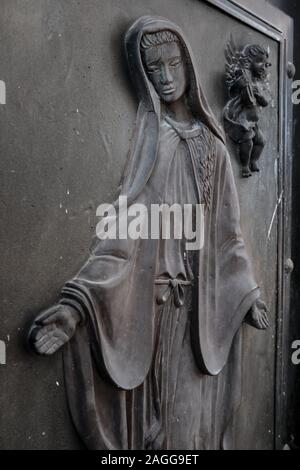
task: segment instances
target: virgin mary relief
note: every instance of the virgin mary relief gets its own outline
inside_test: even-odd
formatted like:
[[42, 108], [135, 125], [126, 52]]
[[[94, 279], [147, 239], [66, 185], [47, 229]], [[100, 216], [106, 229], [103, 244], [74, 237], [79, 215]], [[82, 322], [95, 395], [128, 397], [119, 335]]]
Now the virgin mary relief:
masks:
[[[129, 208], [137, 203], [149, 208], [154, 204], [203, 206], [204, 210], [204, 247], [196, 250], [186, 250], [186, 239], [166, 239], [161, 236], [154, 238], [96, 240], [86, 263], [73, 279], [64, 286], [59, 302], [38, 316], [32, 328], [30, 338], [36, 353], [50, 356], [63, 346], [67, 399], [74, 424], [87, 447], [93, 449], [215, 449], [231, 447], [231, 424], [234, 413], [239, 404], [241, 380], [240, 329], [243, 321], [261, 330], [268, 328], [269, 322], [241, 235], [238, 199], [229, 157], [225, 147], [223, 131], [210, 110], [199, 82], [190, 48], [180, 28], [166, 19], [146, 16], [136, 21], [126, 34], [127, 58], [140, 101], [133, 144], [124, 174], [121, 195], [127, 198]], [[122, 216], [122, 208], [116, 205], [117, 219]]]

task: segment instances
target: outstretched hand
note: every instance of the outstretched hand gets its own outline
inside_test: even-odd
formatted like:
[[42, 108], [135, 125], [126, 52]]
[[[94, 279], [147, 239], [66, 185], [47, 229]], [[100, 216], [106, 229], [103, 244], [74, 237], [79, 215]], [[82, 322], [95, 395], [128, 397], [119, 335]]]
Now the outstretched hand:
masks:
[[261, 300], [259, 298], [251, 308], [245, 319], [245, 322], [251, 326], [259, 330], [265, 330], [269, 328], [270, 327], [270, 323], [267, 314], [268, 310], [265, 303]]
[[45, 355], [51, 355], [56, 352], [74, 336], [77, 326], [80, 321], [80, 317], [77, 311], [73, 307], [66, 305], [58, 304], [51, 307], [40, 315], [37, 319], [34, 327], [30, 334], [30, 340], [34, 349], [38, 354]]

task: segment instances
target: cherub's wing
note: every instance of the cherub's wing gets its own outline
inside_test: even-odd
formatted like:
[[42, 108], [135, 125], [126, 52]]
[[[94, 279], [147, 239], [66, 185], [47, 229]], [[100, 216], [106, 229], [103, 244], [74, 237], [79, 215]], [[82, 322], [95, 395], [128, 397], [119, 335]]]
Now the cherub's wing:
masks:
[[226, 73], [225, 77], [226, 83], [229, 89], [230, 90], [232, 86], [233, 86], [235, 82], [237, 77], [237, 73], [240, 68], [240, 54], [237, 47], [235, 43], [232, 34], [227, 45], [225, 52], [225, 57], [227, 62], [226, 65]]

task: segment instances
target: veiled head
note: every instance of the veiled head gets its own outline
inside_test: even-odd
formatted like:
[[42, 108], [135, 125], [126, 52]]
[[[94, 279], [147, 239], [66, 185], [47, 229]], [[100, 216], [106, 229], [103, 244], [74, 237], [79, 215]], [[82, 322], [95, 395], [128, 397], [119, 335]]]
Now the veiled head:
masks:
[[142, 37], [141, 46], [141, 50], [143, 62], [148, 78], [152, 83], [160, 99], [167, 103], [172, 103], [177, 101], [185, 94], [187, 87], [187, 70], [184, 51], [178, 37], [171, 31], [166, 30], [147, 34]]

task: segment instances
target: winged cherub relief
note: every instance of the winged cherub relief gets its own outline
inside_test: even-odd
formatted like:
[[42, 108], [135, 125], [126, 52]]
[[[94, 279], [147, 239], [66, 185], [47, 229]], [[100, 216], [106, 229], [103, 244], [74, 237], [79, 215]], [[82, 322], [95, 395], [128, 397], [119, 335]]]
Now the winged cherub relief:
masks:
[[230, 99], [224, 110], [224, 125], [226, 133], [230, 138], [238, 147], [238, 153], [242, 168], [242, 176], [245, 178], [251, 177], [253, 172], [259, 172], [258, 162], [264, 149], [266, 141], [264, 134], [259, 126], [261, 110], [269, 105], [271, 99], [269, 85], [269, 69], [272, 65], [269, 61], [269, 51], [260, 45], [248, 45], [239, 51], [232, 37], [227, 46], [225, 54], [227, 62], [226, 67], [226, 84], [228, 88]]

